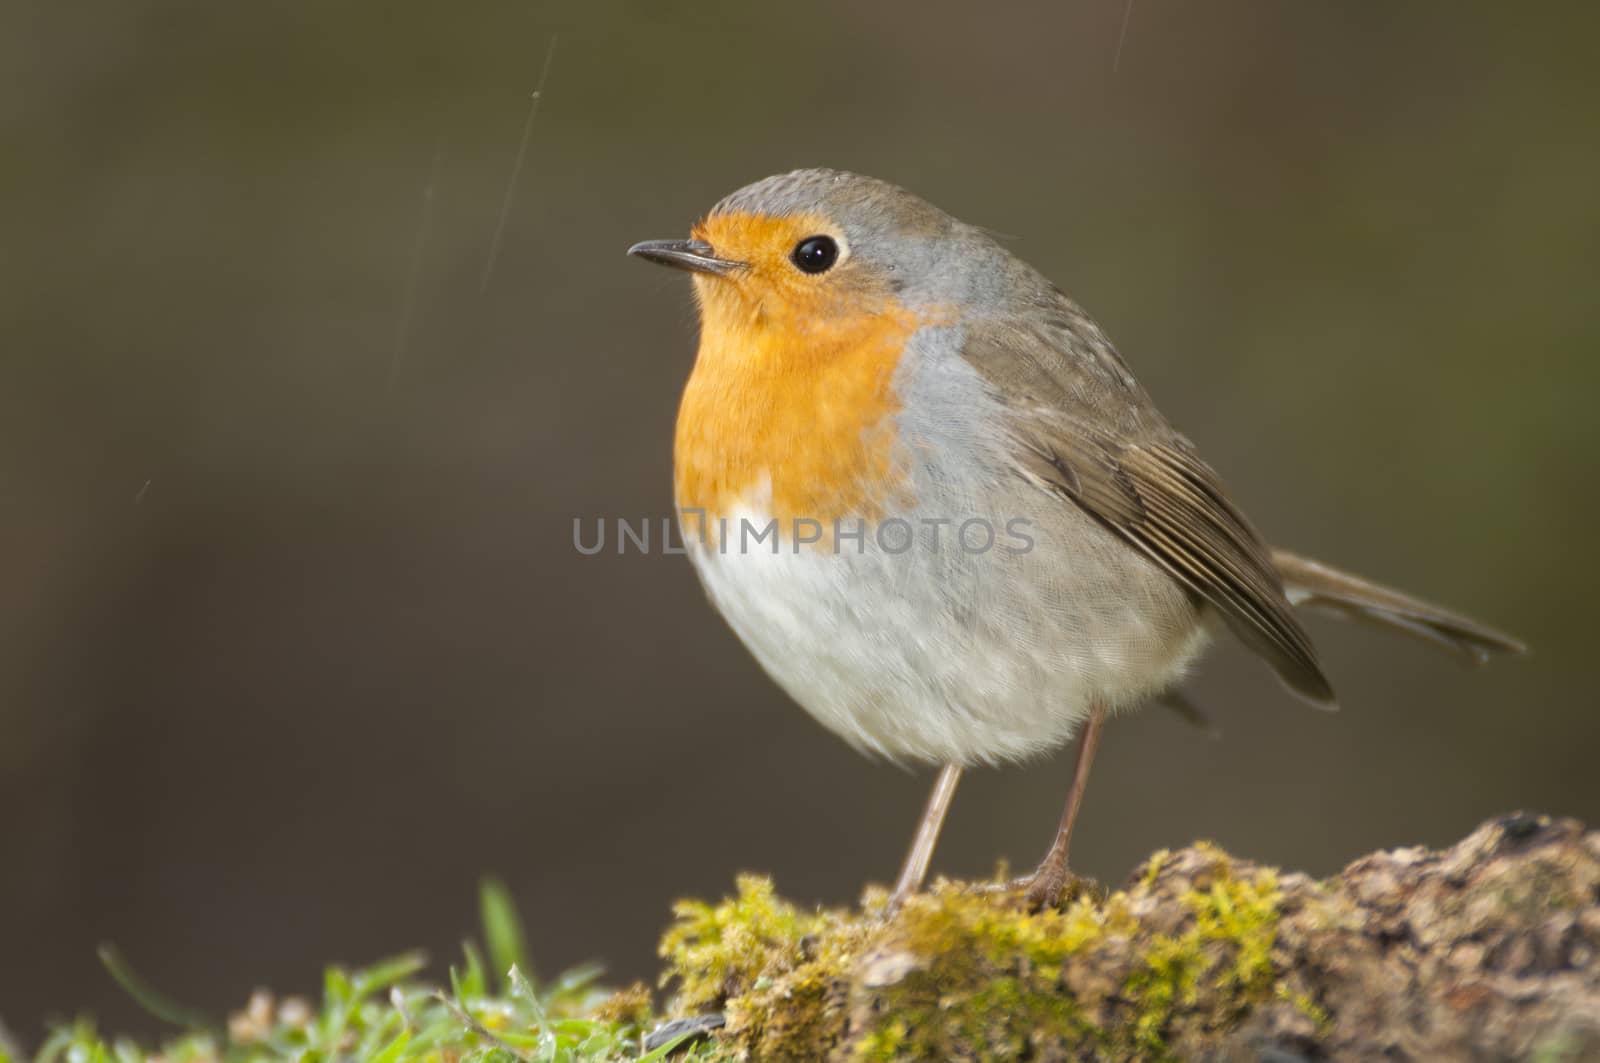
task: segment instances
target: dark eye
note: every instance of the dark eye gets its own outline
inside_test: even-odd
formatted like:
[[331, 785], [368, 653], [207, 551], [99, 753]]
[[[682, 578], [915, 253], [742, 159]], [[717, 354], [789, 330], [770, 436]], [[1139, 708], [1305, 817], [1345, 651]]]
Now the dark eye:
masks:
[[834, 265], [838, 257], [838, 246], [834, 240], [826, 236], [813, 236], [804, 240], [797, 245], [791, 255], [791, 260], [801, 271], [810, 274], [818, 274], [826, 271]]

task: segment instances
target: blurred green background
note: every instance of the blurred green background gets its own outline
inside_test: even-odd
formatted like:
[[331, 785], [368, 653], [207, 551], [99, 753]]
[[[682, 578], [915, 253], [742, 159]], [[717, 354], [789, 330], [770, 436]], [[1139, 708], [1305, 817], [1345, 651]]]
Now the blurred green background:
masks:
[[[1149, 850], [1207, 836], [1242, 854], [1327, 874], [1371, 847], [1451, 841], [1483, 817], [1520, 807], [1593, 818], [1600, 812], [1591, 612], [1599, 590], [1593, 562], [1600, 231], [1600, 8], [1590, 4], [1138, 2], [752, 5], [732, 2], [345, 4], [101, 0], [6, 5], [0, 15], [3, 230], [0, 259], [0, 1017], [31, 1042], [46, 1017], [89, 1009], [117, 1027], [149, 1025], [100, 971], [93, 947], [110, 939], [170, 995], [222, 1013], [257, 984], [311, 990], [321, 965], [423, 944], [445, 958], [472, 925], [479, 873], [506, 876], [544, 971], [599, 957], [618, 979], [647, 976], [670, 899], [727, 890], [738, 868], [769, 870], [793, 897], [837, 903], [894, 874], [929, 778], [861, 760], [784, 699], [712, 613], [683, 557], [576, 555], [571, 521], [669, 512], [671, 424], [695, 339], [686, 281], [623, 257], [634, 240], [678, 235], [724, 192], [800, 164], [846, 167], [891, 179], [996, 232], [1094, 312], [1155, 395], [1273, 539], [1471, 611], [1530, 640], [1534, 656], [1476, 672], [1409, 642], [1312, 620], [1346, 712], [1309, 713], [1232, 643], [1211, 656], [1191, 689], [1224, 729], [1215, 743], [1156, 710], [1110, 728], [1074, 851], [1080, 870], [1117, 881]], [[967, 876], [1036, 860], [1055, 824], [1070, 755], [1024, 769], [974, 774], [959, 796], [935, 869]], [[559, 37], [493, 270], [485, 267], [551, 35]]]

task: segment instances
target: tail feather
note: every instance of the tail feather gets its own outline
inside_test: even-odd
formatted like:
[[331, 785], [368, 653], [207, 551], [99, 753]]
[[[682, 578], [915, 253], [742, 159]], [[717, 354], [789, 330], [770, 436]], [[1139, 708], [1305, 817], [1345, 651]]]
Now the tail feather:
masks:
[[1271, 556], [1291, 603], [1396, 630], [1430, 641], [1480, 664], [1496, 653], [1524, 654], [1528, 649], [1522, 641], [1470, 618], [1324, 564], [1275, 548]]

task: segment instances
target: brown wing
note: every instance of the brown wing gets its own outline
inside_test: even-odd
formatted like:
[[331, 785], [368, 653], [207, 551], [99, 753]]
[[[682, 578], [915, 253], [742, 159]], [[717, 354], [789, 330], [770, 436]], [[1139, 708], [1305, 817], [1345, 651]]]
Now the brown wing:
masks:
[[1033, 328], [970, 328], [963, 355], [983, 374], [1010, 408], [1022, 472], [1078, 505], [1216, 609], [1239, 638], [1267, 660], [1291, 689], [1313, 702], [1333, 707], [1333, 694], [1308, 636], [1295, 618], [1265, 544], [1228, 497], [1218, 477], [1192, 453], [1187, 442], [1166, 424], [1097, 329], [1063, 298], [1059, 311], [1039, 317]]

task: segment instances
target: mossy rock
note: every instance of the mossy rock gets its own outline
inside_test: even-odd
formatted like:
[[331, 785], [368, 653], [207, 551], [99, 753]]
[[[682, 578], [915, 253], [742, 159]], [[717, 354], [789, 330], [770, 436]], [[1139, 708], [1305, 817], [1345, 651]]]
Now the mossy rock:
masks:
[[1207, 844], [1155, 856], [1120, 889], [1102, 897], [1087, 891], [1056, 909], [1030, 912], [1016, 892], [943, 880], [890, 917], [882, 891], [870, 891], [858, 910], [805, 911], [779, 898], [764, 877], [740, 877], [737, 896], [715, 905], [684, 901], [661, 944], [676, 1015], [722, 1012], [728, 1021], [708, 1050], [720, 1058], [763, 1060], [1206, 1059], [1368, 1057], [1580, 1058], [1600, 1048], [1600, 841], [1573, 822], [1516, 817], [1486, 825], [1446, 853], [1404, 850], [1370, 855], [1326, 883], [1250, 864]]

